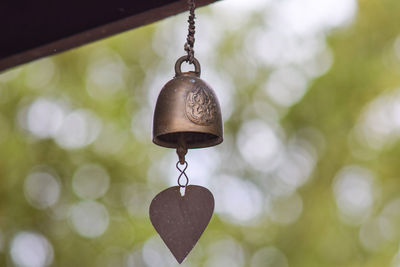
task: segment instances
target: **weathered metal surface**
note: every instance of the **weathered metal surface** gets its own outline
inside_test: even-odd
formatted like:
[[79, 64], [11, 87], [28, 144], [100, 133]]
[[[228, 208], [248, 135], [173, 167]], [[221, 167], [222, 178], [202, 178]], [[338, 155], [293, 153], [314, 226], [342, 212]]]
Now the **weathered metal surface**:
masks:
[[188, 148], [202, 148], [217, 145], [223, 141], [223, 126], [220, 106], [215, 93], [211, 87], [200, 78], [200, 63], [194, 58], [195, 71], [182, 73], [180, 69], [181, 65], [188, 58], [185, 56], [177, 60], [175, 68], [176, 76], [163, 87], [158, 97], [154, 114], [153, 125], [153, 142], [161, 146], [172, 148], [177, 148], [181, 147]]
[[172, 187], [165, 190], [158, 194], [152, 201], [150, 207], [150, 219], [154, 227], [179, 263], [183, 261], [195, 245], [207, 226], [212, 216], [214, 208], [214, 199], [212, 193], [207, 189], [203, 187], [194, 185], [190, 185], [186, 187], [185, 195], [181, 196], [180, 190], [179, 186]]
[[[128, 30], [160, 20], [187, 10], [187, 0], [162, 0], [140, 1], [117, 0], [113, 1], [105, 0], [89, 0], [81, 1], [77, 0], [61, 1], [43, 0], [39, 1], [21, 0], [19, 1], [0, 1], [0, 30], [1, 34], [0, 51], [0, 71], [39, 58], [57, 53], [103, 38]], [[218, 0], [196, 0], [196, 7], [207, 5]]]

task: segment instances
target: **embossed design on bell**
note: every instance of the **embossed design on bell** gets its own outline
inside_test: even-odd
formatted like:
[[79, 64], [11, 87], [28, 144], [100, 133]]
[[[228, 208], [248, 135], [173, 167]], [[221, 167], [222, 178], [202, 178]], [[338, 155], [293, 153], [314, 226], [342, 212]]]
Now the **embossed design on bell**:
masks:
[[208, 93], [203, 87], [198, 87], [189, 92], [186, 98], [186, 114], [191, 121], [197, 124], [202, 125], [208, 125], [212, 123], [215, 119], [217, 113], [217, 109], [215, 100], [213, 99], [213, 95]]

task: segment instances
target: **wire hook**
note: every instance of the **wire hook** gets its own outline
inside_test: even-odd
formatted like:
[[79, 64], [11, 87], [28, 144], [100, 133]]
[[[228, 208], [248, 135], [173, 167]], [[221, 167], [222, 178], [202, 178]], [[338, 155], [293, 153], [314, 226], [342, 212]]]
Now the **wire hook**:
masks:
[[[188, 164], [185, 160], [183, 164], [180, 165], [184, 165], [183, 169], [182, 167], [181, 169], [179, 165], [180, 163], [180, 161], [179, 160], [176, 164], [176, 168], [181, 172], [177, 180], [178, 185], [183, 188], [184, 188], [188, 185], [189, 181], [189, 179], [185, 172], [188, 166]], [[186, 180], [186, 183], [183, 185], [180, 180], [181, 180], [182, 176], [184, 176]]]

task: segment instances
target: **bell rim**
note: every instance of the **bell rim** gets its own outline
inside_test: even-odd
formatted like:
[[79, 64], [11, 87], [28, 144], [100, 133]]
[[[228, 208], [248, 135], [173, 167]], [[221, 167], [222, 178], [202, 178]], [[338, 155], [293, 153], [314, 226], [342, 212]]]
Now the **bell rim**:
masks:
[[[191, 144], [187, 144], [187, 148], [189, 149], [202, 148], [212, 147], [221, 144], [223, 141], [223, 136], [222, 134], [220, 135], [212, 133], [199, 131], [190, 131], [190, 133], [210, 134], [215, 136], [215, 138], [210, 140], [211, 141], [196, 144], [196, 143]], [[171, 143], [166, 141], [161, 140], [159, 137], [166, 134], [183, 133], [179, 131], [174, 131], [176, 132], [169, 132], [162, 134], [158, 134], [157, 136], [153, 136], [152, 141], [156, 145], [168, 148], [177, 148], [179, 144], [175, 143]]]

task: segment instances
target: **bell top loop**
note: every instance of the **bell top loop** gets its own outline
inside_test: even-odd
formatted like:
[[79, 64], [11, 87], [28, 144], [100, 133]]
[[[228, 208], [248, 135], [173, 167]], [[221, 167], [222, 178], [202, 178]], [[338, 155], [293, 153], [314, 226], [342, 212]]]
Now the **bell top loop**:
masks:
[[[182, 56], [176, 61], [175, 66], [175, 77], [182, 75], [181, 66], [183, 62], [188, 62], [189, 60], [187, 56]], [[201, 69], [199, 61], [195, 58], [193, 58], [193, 63], [195, 67], [195, 72], [191, 71], [188, 73], [193, 73], [195, 76], [200, 77], [201, 71]]]

